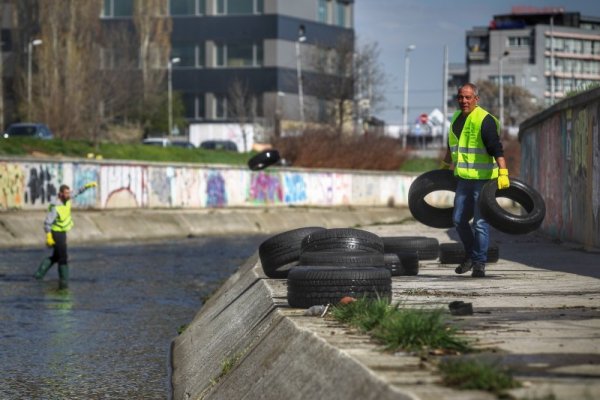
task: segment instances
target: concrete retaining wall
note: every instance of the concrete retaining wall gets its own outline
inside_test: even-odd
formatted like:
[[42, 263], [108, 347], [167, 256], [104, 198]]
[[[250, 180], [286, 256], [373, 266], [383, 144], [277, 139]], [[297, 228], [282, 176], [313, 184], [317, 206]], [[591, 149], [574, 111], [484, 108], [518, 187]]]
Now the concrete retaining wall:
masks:
[[[51, 161], [36, 159], [12, 159], [0, 157], [0, 210], [19, 209], [33, 210], [47, 208], [48, 203], [56, 194], [60, 185], [64, 183], [77, 189], [90, 180], [99, 182], [97, 190], [85, 192], [73, 202], [75, 207], [101, 209], [136, 208], [180, 208], [189, 209], [208, 208], [305, 205], [310, 206], [332, 206], [349, 205], [364, 206], [407, 205], [408, 190], [416, 175], [342, 170], [313, 170], [272, 168], [259, 172], [254, 172], [242, 167], [226, 166], [113, 161], [63, 160]], [[430, 201], [448, 205], [450, 193], [438, 192]]]
[[521, 177], [540, 192], [546, 203], [547, 210], [545, 219], [541, 229], [549, 235], [564, 241], [581, 243], [588, 248], [600, 247], [600, 136], [599, 132], [600, 110], [600, 88], [566, 99], [523, 123], [520, 128], [521, 154]]

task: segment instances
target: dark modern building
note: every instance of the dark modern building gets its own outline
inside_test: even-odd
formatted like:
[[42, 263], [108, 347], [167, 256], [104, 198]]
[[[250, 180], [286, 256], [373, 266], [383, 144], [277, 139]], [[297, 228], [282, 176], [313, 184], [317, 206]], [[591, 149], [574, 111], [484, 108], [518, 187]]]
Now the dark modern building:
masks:
[[[313, 96], [308, 86], [299, 84], [298, 71], [305, 80], [310, 79], [311, 69], [310, 58], [320, 52], [333, 49], [341, 36], [354, 37], [353, 22], [353, 0], [168, 0], [168, 14], [172, 19], [171, 52], [173, 90], [183, 94], [187, 119], [191, 122], [208, 122], [225, 121], [234, 117], [228, 100], [233, 82], [238, 82], [249, 92], [255, 114], [269, 123], [277, 116], [281, 119], [298, 121], [303, 117], [300, 112], [300, 102], [304, 105], [304, 118], [308, 121], [317, 118], [320, 104], [318, 99]], [[103, 19], [131, 18], [133, 10], [133, 0], [105, 0]]]

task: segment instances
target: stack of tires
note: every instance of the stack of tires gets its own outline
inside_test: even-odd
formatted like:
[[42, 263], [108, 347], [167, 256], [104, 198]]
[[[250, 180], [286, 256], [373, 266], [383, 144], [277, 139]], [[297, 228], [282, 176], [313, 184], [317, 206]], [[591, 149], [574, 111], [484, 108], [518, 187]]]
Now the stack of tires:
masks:
[[306, 227], [285, 232], [271, 237], [260, 245], [259, 254], [264, 272], [269, 278], [287, 278], [288, 288], [287, 298], [290, 306], [306, 308], [315, 305], [336, 303], [345, 296], [391, 299], [391, 275], [418, 275], [419, 250], [426, 257], [432, 257], [435, 251], [435, 259], [438, 253], [437, 240], [435, 250], [426, 246], [417, 237], [401, 238], [382, 238], [375, 234], [362, 230], [349, 228], [329, 229], [317, 227]]

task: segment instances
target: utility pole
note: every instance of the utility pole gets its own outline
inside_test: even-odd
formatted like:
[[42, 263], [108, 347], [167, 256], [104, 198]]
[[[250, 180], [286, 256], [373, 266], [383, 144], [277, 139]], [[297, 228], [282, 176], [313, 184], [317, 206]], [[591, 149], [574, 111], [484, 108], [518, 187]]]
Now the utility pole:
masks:
[[448, 47], [446, 44], [444, 47], [444, 55], [443, 78], [443, 102], [442, 106], [443, 111], [442, 140], [442, 147], [445, 148], [447, 141], [447, 136], [448, 134], [446, 125], [448, 118], [448, 73], [449, 75], [448, 66]]

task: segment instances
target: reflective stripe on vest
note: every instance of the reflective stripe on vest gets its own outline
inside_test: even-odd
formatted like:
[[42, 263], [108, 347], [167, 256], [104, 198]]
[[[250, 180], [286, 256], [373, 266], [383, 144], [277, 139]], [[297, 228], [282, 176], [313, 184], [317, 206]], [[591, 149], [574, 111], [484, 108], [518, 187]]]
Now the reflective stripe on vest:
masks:
[[[449, 138], [449, 145], [451, 152], [452, 160], [455, 165], [455, 175], [465, 179], [490, 179], [498, 177], [498, 167], [493, 156], [489, 155], [482, 140], [481, 129], [484, 120], [487, 115], [492, 115], [480, 107], [478, 105], [467, 117], [459, 138], [453, 131], [452, 126], [461, 113], [461, 111], [457, 111], [453, 116], [450, 127]], [[495, 121], [498, 127], [498, 121], [492, 116]]]
[[59, 232], [67, 232], [72, 229], [74, 224], [71, 215], [71, 200], [68, 200], [65, 204], [59, 205], [51, 205], [50, 208], [54, 207], [57, 212], [57, 216], [55, 220], [52, 225], [51, 230]]

